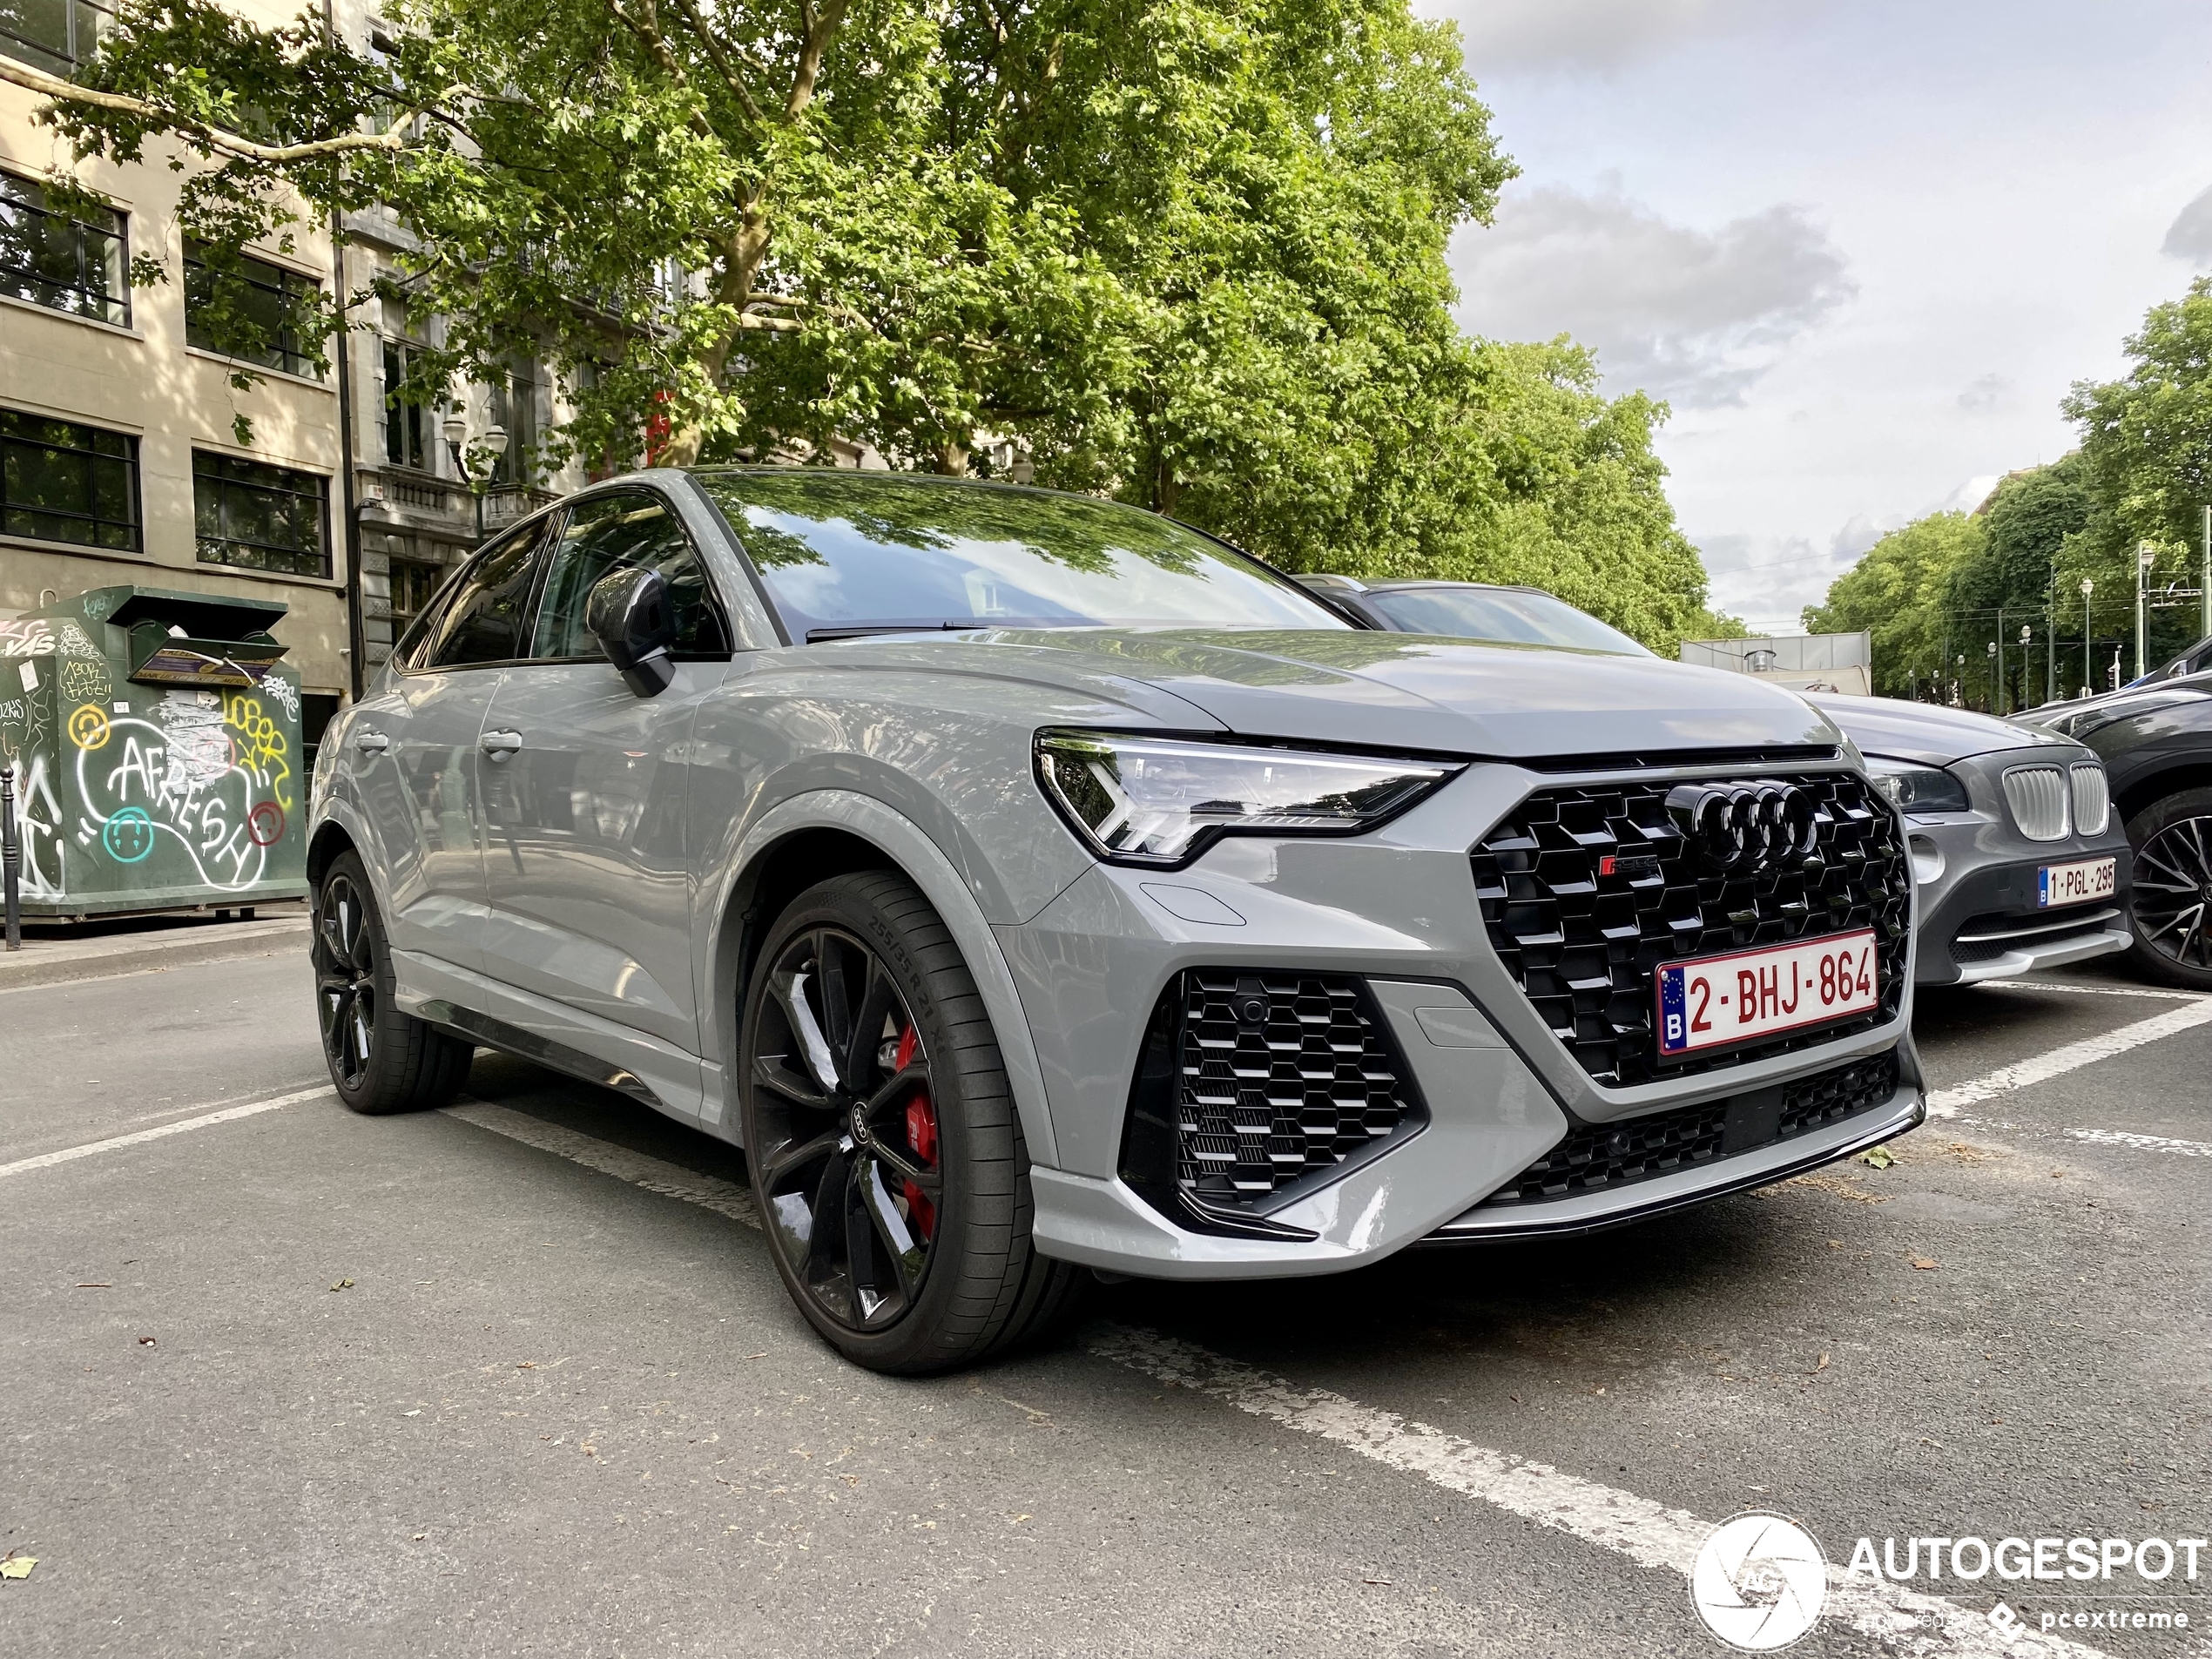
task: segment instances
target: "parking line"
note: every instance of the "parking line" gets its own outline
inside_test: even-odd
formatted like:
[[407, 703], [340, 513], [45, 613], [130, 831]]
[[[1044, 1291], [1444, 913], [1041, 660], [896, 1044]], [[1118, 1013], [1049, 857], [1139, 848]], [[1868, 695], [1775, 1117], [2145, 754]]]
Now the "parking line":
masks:
[[[1324, 1390], [1307, 1390], [1183, 1342], [1147, 1332], [1109, 1327], [1092, 1340], [1091, 1352], [1140, 1372], [1220, 1400], [1457, 1493], [1626, 1556], [1641, 1566], [1688, 1575], [1714, 1524], [1689, 1514], [1503, 1452]], [[1830, 1564], [1827, 1613], [1877, 1640], [1914, 1653], [1937, 1651], [1966, 1659], [1990, 1659], [2033, 1655], [2101, 1659], [2099, 1650], [2031, 1630], [2004, 1635], [1982, 1615], [1941, 1598], [1844, 1575], [1843, 1568]]]
[[2068, 1137], [2094, 1143], [2116, 1145], [2135, 1150], [2165, 1152], [2190, 1157], [2212, 1157], [2212, 1143], [2101, 1129], [2071, 1128], [2063, 1131]]
[[464, 1097], [461, 1102], [442, 1109], [442, 1114], [564, 1158], [646, 1190], [703, 1207], [759, 1231], [761, 1222], [750, 1190], [738, 1184], [697, 1172], [502, 1106]]
[[[1237, 1362], [1156, 1333], [1109, 1325], [1095, 1328], [1090, 1351], [1103, 1358], [1332, 1441], [1381, 1463], [1628, 1556], [1641, 1566], [1689, 1574], [1712, 1524], [1689, 1514], [1487, 1447], [1325, 1391], [1304, 1391]], [[2027, 1629], [2006, 1638], [1981, 1615], [1943, 1599], [1881, 1584], [1847, 1581], [1831, 1566], [1829, 1605], [1835, 1615], [1877, 1640], [1921, 1653], [1932, 1629], [1946, 1654], [1966, 1658], [2107, 1659], [2099, 1650]], [[445, 1114], [653, 1191], [691, 1203], [758, 1228], [759, 1216], [745, 1189], [489, 1103], [469, 1101], [445, 1109]]]
[[2013, 980], [1983, 981], [1978, 989], [2017, 990], [2143, 998], [2189, 1001], [2208, 1000], [2206, 994], [2184, 990]]
[[193, 1117], [114, 1137], [38, 1155], [0, 1166], [0, 1178], [55, 1165], [263, 1113], [296, 1103], [334, 1095], [334, 1089], [325, 1085], [260, 1101], [235, 1105]]
[[1957, 1117], [1962, 1108], [2054, 1078], [2099, 1061], [2180, 1033], [2212, 1023], [2212, 999], [2195, 1001], [2112, 1031], [2070, 1043], [2000, 1069], [1981, 1078], [1933, 1093], [1928, 1100], [1932, 1116]]

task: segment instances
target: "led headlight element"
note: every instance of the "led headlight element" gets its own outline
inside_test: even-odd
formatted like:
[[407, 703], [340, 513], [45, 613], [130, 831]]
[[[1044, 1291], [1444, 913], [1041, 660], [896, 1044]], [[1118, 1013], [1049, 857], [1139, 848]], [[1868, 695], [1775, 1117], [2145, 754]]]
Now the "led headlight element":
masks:
[[1867, 756], [1865, 762], [1873, 785], [1903, 813], [1916, 813], [1969, 811], [1972, 806], [1964, 784], [1947, 771], [1879, 756]]
[[1048, 729], [1035, 739], [1036, 771], [1044, 792], [1096, 852], [1111, 860], [1156, 865], [1183, 863], [1222, 833], [1353, 835], [1370, 830], [1402, 813], [1462, 769], [1451, 763], [1318, 753], [1251, 745]]

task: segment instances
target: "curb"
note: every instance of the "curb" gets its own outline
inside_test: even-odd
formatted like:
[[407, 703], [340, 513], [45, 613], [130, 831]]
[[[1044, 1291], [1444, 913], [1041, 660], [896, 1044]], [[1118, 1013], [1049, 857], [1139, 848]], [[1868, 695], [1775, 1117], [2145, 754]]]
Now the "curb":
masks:
[[20, 954], [0, 953], [0, 990], [47, 985], [293, 952], [304, 954], [309, 920], [303, 916], [266, 921], [226, 924], [143, 937], [81, 943], [28, 940]]

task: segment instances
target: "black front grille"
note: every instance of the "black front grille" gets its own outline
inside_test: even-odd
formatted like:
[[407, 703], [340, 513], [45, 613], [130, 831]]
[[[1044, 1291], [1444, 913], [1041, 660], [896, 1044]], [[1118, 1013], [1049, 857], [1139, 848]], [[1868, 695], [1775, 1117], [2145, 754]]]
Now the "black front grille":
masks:
[[[1542, 789], [1527, 797], [1471, 854], [1477, 892], [1493, 948], [1537, 1012], [1589, 1076], [1602, 1084], [1628, 1086], [1672, 1075], [1716, 1069], [1847, 1035], [1895, 1015], [1902, 1001], [1912, 887], [1908, 860], [1895, 816], [1857, 775], [1833, 772], [1790, 779], [1816, 799], [1814, 851], [1797, 863], [1757, 874], [1717, 874], [1702, 867], [1663, 804], [1676, 779]], [[1859, 1018], [1661, 1065], [1653, 1031], [1655, 968], [1663, 961], [1871, 927], [1878, 934], [1878, 995], [1874, 1008]]]
[[1545, 1156], [1485, 1201], [1490, 1205], [1537, 1203], [1616, 1188], [1757, 1150], [1877, 1108], [1892, 1099], [1899, 1079], [1896, 1055], [1890, 1051], [1783, 1085], [1603, 1125], [1579, 1125]]
[[1394, 1132], [1408, 1115], [1411, 1092], [1360, 981], [1341, 976], [1197, 969], [1183, 975], [1175, 1157], [1177, 1184], [1209, 1202], [1239, 1203], [1272, 1194], [1306, 1176], [1330, 1169]]
[[1580, 1127], [1488, 1202], [1534, 1202], [1572, 1196], [1671, 1173], [1721, 1157], [1730, 1103], [1726, 1099], [1608, 1125]]
[[1803, 1080], [1785, 1088], [1779, 1123], [1779, 1136], [1787, 1138], [1817, 1129], [1884, 1103], [1893, 1096], [1898, 1082], [1898, 1069], [1894, 1053], [1885, 1053]]

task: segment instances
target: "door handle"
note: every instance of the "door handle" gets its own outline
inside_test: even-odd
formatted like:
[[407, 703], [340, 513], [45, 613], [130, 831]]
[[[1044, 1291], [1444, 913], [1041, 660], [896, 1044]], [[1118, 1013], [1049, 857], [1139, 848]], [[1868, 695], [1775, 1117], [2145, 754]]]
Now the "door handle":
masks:
[[485, 732], [480, 738], [480, 748], [486, 756], [496, 761], [506, 759], [522, 749], [523, 744], [522, 732], [509, 730]]
[[390, 740], [385, 733], [373, 729], [364, 729], [354, 735], [354, 746], [361, 753], [383, 753], [390, 748]]

